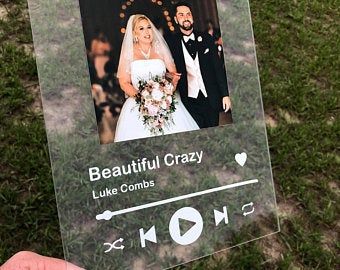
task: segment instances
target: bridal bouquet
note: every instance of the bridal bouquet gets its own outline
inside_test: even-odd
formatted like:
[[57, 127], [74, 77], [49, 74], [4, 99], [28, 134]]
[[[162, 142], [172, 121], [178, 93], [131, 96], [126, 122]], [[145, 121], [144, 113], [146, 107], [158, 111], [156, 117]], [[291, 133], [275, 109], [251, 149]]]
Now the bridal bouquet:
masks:
[[136, 101], [139, 107], [139, 112], [145, 126], [150, 132], [151, 134], [156, 135], [164, 134], [164, 128], [169, 127], [174, 124], [173, 119], [173, 114], [176, 109], [176, 102], [175, 98], [173, 94], [174, 87], [171, 82], [169, 82], [166, 76], [154, 76], [147, 80], [140, 80], [138, 84], [139, 92], [136, 97]]

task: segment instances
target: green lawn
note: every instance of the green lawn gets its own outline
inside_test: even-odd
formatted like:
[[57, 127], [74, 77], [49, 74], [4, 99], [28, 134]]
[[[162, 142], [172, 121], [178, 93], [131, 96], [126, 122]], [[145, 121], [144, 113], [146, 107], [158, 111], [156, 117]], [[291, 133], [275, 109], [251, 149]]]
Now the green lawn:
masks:
[[[206, 258], [187, 265], [187, 269], [336, 269], [340, 262], [338, 257], [340, 245], [338, 233], [340, 229], [339, 217], [340, 139], [339, 68], [340, 64], [339, 25], [339, 1], [290, 0], [284, 1], [254, 0], [250, 2], [259, 64], [263, 98], [266, 115], [270, 149], [280, 217], [281, 233]], [[37, 72], [31, 48], [32, 40], [26, 2], [22, 0], [5, 0], [0, 2], [0, 206], [0, 265], [18, 250], [32, 250], [45, 255], [59, 257], [63, 256], [44, 125], [37, 90]]]

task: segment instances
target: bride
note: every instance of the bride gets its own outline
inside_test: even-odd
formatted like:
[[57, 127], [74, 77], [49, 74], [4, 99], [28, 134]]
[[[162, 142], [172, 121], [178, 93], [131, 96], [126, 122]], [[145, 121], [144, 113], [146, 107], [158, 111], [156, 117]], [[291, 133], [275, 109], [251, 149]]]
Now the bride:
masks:
[[[144, 125], [139, 112], [135, 97], [138, 92], [138, 82], [142, 80], [148, 80], [152, 76], [164, 76], [167, 70], [172, 76], [172, 84], [176, 87], [181, 75], [176, 72], [176, 68], [170, 51], [164, 39], [161, 34], [155, 27], [147, 16], [139, 14], [130, 16], [127, 26], [122, 46], [117, 75], [120, 86], [128, 97], [123, 106], [117, 124], [115, 135], [115, 142], [124, 141], [154, 136]], [[175, 93], [177, 102], [176, 109], [173, 115], [174, 124], [164, 129], [164, 134], [169, 134], [200, 129], [197, 124], [181, 102], [179, 94]]]

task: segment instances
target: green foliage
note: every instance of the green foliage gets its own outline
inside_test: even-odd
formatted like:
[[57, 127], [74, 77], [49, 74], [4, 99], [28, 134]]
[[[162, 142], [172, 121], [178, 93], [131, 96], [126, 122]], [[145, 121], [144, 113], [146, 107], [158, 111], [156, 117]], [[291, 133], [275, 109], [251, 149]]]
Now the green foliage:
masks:
[[32, 112], [29, 108], [33, 101], [33, 95], [27, 91], [26, 82], [37, 82], [37, 75], [34, 57], [25, 52], [21, 45], [32, 42], [29, 24], [27, 18], [22, 14], [27, 12], [24, 1], [12, 1], [8, 6], [9, 14], [6, 21], [0, 21], [1, 40], [0, 55], [0, 207], [0, 264], [2, 263], [16, 252], [26, 249], [31, 250], [38, 250], [42, 253], [58, 256], [62, 255], [54, 194], [46, 143], [46, 136], [42, 116]]

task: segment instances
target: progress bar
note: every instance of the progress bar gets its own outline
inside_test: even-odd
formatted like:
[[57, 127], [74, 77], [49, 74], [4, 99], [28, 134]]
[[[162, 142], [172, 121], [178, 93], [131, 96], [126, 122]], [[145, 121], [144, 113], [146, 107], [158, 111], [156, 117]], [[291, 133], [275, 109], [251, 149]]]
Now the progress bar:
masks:
[[154, 202], [138, 206], [120, 210], [112, 212], [112, 211], [107, 210], [102, 213], [103, 214], [98, 214], [96, 217], [97, 220], [110, 220], [112, 217], [132, 212], [157, 206], [167, 204], [178, 201], [203, 195], [220, 191], [224, 190], [252, 184], [257, 183], [258, 183], [258, 179], [252, 179], [254, 180], [249, 180], [231, 184], [198, 192], [188, 194], [164, 200]]

